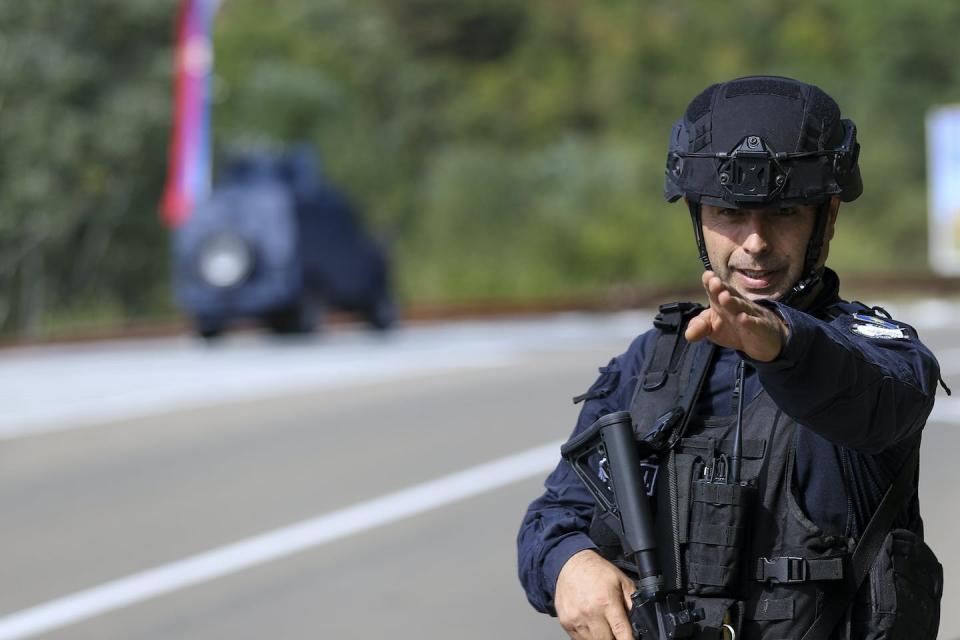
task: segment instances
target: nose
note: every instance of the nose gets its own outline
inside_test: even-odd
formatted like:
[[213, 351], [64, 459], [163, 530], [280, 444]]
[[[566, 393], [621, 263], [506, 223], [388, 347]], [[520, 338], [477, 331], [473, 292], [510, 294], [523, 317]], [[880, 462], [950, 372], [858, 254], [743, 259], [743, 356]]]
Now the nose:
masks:
[[769, 229], [767, 219], [763, 212], [754, 210], [749, 213], [747, 217], [745, 226], [743, 230], [745, 235], [741, 244], [744, 251], [752, 255], [765, 253], [770, 250], [769, 235], [768, 237]]

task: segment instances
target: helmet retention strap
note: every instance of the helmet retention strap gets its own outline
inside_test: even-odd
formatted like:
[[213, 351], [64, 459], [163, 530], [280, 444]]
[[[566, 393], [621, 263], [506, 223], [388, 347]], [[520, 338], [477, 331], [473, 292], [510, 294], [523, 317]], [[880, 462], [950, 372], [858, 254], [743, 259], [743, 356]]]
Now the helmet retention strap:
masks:
[[712, 270], [712, 266], [710, 262], [705, 243], [702, 226], [701, 213], [701, 204], [688, 199], [687, 201], [699, 253], [699, 256], [705, 270]]
[[800, 299], [816, 285], [822, 279], [822, 270], [817, 266], [822, 252], [824, 236], [832, 200], [828, 199], [817, 208], [813, 229], [806, 250], [803, 271], [803, 275], [783, 297], [780, 301], [785, 304], [790, 304]]

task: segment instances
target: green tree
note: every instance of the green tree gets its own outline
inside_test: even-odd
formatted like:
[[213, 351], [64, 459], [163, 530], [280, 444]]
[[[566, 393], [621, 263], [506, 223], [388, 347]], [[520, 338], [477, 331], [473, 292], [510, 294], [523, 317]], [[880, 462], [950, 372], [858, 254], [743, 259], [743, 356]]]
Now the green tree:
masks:
[[40, 0], [22, 3], [0, 3], [0, 253], [0, 327], [36, 334], [49, 310], [114, 308], [128, 315], [155, 310], [165, 297], [166, 241], [155, 214], [163, 174], [168, 125], [172, 1], [158, 2], [151, 0], [71, 2], [64, 0]]

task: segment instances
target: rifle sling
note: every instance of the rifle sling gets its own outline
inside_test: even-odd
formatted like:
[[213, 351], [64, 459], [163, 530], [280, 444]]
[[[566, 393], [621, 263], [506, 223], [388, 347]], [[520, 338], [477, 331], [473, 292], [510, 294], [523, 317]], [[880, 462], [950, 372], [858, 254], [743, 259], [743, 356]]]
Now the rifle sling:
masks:
[[800, 640], [828, 640], [832, 632], [842, 617], [873, 564], [886, 536], [893, 524], [895, 517], [913, 493], [914, 486], [913, 482], [919, 462], [920, 445], [919, 441], [911, 452], [868, 523], [854, 550], [849, 563], [850, 570], [840, 593], [828, 599], [822, 611]]

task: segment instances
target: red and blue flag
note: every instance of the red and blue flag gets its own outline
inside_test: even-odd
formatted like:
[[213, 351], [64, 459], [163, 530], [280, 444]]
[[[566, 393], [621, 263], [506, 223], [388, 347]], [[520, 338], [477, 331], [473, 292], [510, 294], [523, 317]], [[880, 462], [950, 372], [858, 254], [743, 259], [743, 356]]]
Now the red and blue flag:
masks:
[[212, 63], [213, 59], [212, 36], [213, 20], [220, 0], [181, 0], [178, 11], [177, 40], [175, 59], [174, 116], [166, 186], [161, 205], [161, 216], [168, 226], [176, 228], [188, 219], [196, 205], [208, 196], [211, 188], [211, 138], [210, 114]]

